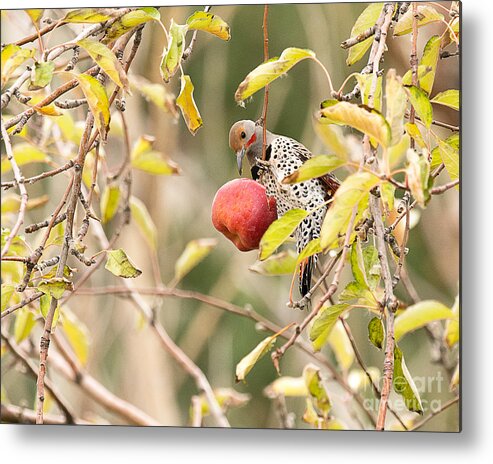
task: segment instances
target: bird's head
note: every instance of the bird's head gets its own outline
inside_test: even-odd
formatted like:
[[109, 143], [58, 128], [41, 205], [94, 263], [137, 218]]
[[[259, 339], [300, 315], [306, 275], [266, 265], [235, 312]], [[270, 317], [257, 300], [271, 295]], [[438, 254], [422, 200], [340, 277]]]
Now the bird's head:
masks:
[[237, 122], [231, 127], [229, 135], [229, 143], [230, 147], [236, 154], [238, 170], [241, 176], [242, 170], [242, 165], [245, 154], [247, 154], [252, 145], [257, 141], [258, 136], [257, 132], [258, 132], [256, 124], [250, 120], [243, 120]]

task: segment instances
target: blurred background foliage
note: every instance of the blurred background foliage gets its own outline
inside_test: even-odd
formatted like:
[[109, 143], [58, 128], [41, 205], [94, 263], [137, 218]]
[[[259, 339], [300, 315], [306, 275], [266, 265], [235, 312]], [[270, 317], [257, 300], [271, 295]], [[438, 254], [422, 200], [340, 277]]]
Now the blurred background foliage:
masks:
[[[132, 143], [143, 133], [156, 137], [155, 147], [181, 165], [181, 176], [152, 176], [135, 170], [132, 193], [146, 204], [158, 230], [158, 260], [163, 283], [172, 281], [175, 262], [189, 240], [210, 237], [219, 240], [215, 250], [179, 284], [180, 288], [194, 290], [242, 305], [252, 305], [256, 311], [283, 326], [294, 320], [301, 321], [305, 314], [286, 307], [290, 276], [268, 277], [255, 274], [247, 269], [256, 261], [256, 252], [241, 253], [213, 228], [210, 217], [212, 198], [219, 187], [237, 175], [235, 158], [228, 147], [228, 130], [235, 120], [260, 118], [264, 94], [259, 91], [243, 109], [234, 102], [234, 91], [246, 75], [263, 60], [262, 23], [263, 5], [216, 6], [211, 9], [231, 26], [231, 40], [227, 43], [200, 32], [194, 51], [183, 67], [195, 84], [195, 100], [205, 123], [193, 138], [183, 123], [135, 94], [127, 99], [127, 117]], [[140, 329], [137, 313], [127, 298], [81, 295], [72, 297], [68, 305], [89, 330], [91, 342], [87, 370], [116, 394], [143, 409], [165, 425], [188, 424], [190, 397], [197, 392], [194, 383], [161, 348], [145, 327]], [[237, 427], [279, 427], [272, 402], [263, 393], [263, 389], [278, 377], [268, 355], [259, 362], [243, 384], [235, 384], [235, 366], [267, 333], [256, 330], [255, 323], [189, 299], [144, 297], [157, 309], [157, 316], [180, 347], [204, 370], [213, 387], [231, 387], [252, 396], [248, 405], [228, 413], [231, 424]], [[269, 12], [269, 54], [274, 57], [290, 46], [312, 49], [328, 69], [337, 88], [350, 73], [359, 71], [366, 59], [348, 68], [345, 62], [347, 52], [338, 45], [349, 36], [353, 23], [367, 4], [317, 4], [271, 5]], [[436, 299], [451, 307], [458, 290], [459, 268], [459, 195], [452, 193], [434, 197], [411, 233], [407, 260], [410, 277], [422, 299]], [[330, 97], [322, 70], [307, 60], [270, 86], [268, 130], [298, 139], [316, 155], [327, 152], [313, 128], [312, 115], [322, 100]], [[401, 343], [410, 372], [417, 377], [442, 375], [443, 382], [422, 393], [423, 401], [450, 399], [447, 373], [430, 361], [430, 341], [422, 329], [410, 335]], [[159, 65], [163, 47], [163, 31], [152, 22], [144, 28], [143, 42], [131, 71], [153, 82], [160, 82]], [[118, 243], [144, 273], [134, 281], [137, 287], [155, 286], [151, 253], [134, 223], [123, 231]], [[35, 395], [35, 382], [2, 358], [2, 384], [11, 402], [32, 408]], [[53, 370], [48, 373], [83, 417], [101, 422], [121, 423]], [[384, 355], [367, 342], [367, 326], [370, 316], [363, 310], [352, 312], [348, 321], [367, 365], [381, 369]], [[2, 11], [1, 43], [9, 43], [32, 32], [32, 25], [23, 11]], [[409, 67], [410, 35], [389, 39], [384, 68], [394, 67], [401, 77]], [[66, 185], [41, 181], [31, 188], [32, 196], [50, 195], [46, 206], [29, 212], [27, 223], [43, 220], [55, 206]], [[459, 87], [459, 69], [457, 59], [441, 60], [433, 92]], [[117, 166], [124, 153], [117, 114], [104, 151], [109, 166]], [[281, 365], [283, 375], [300, 376], [309, 358], [294, 348], [286, 353]], [[335, 414], [348, 424], [352, 424], [351, 411], [346, 409], [347, 393], [329, 381], [329, 389]], [[429, 422], [424, 430], [456, 430], [459, 422], [456, 406]], [[160, 7], [163, 22], [183, 23], [197, 7]], [[99, 287], [118, 284], [118, 280], [101, 267], [86, 285]], [[443, 24], [421, 27], [418, 42], [419, 56], [430, 35], [441, 32]], [[435, 109], [435, 118], [458, 126], [458, 113], [441, 106]], [[303, 399], [288, 399], [288, 408], [297, 415], [296, 427], [307, 428], [301, 420], [304, 408]], [[55, 30], [49, 39], [52, 44], [69, 38], [64, 30]], [[344, 129], [358, 151], [359, 135]], [[83, 120], [85, 108], [72, 110], [73, 119]], [[25, 177], [40, 172], [36, 165], [24, 168]], [[173, 79], [168, 88], [178, 95], [179, 79]], [[45, 14], [57, 19], [66, 12], [54, 9]], [[32, 338], [37, 346], [41, 329], [37, 327]], [[328, 346], [322, 352], [337, 364]], [[99, 248], [89, 241], [89, 256]], [[115, 222], [104, 225], [110, 236]], [[436, 132], [445, 138], [448, 132], [437, 127]], [[366, 388], [363, 395], [372, 399], [371, 388]], [[342, 284], [351, 279], [346, 268]], [[408, 302], [407, 294], [398, 291], [398, 296]]]

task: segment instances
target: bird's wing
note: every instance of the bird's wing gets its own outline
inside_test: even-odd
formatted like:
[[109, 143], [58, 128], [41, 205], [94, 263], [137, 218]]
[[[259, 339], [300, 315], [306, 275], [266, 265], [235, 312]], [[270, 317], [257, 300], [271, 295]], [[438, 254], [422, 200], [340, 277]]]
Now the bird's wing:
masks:
[[[340, 185], [339, 181], [332, 173], [328, 173], [318, 178], [322, 183], [329, 197], [332, 197], [335, 193]], [[312, 153], [303, 145], [296, 141], [297, 140], [290, 139], [292, 142], [292, 147], [298, 157], [303, 163], [309, 159], [313, 157]]]

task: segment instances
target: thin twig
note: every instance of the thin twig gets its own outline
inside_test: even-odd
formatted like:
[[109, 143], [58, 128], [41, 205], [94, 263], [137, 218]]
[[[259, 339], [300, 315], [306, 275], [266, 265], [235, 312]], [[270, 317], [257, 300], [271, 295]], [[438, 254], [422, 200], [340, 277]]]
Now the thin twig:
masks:
[[415, 431], [421, 428], [422, 427], [434, 417], [446, 410], [453, 405], [459, 402], [460, 399], [461, 398], [457, 397], [452, 399], [446, 403], [439, 409], [435, 411], [432, 411], [427, 417], [423, 419], [412, 427], [411, 431]]
[[[266, 160], [266, 136], [267, 116], [269, 93], [269, 85], [265, 86], [263, 107], [262, 116], [262, 128], [263, 132], [262, 149], [262, 160]], [[269, 42], [268, 35], [268, 4], [264, 4], [263, 25], [263, 42], [264, 58], [264, 62], [268, 61], [269, 57], [269, 50], [268, 46]]]
[[[69, 169], [73, 167], [75, 163], [75, 160], [70, 160], [65, 164], [57, 168], [23, 180], [23, 184], [33, 184], [37, 182], [46, 178], [54, 176]], [[17, 185], [16, 180], [11, 182], [6, 182], [1, 184], [1, 187], [6, 190], [13, 187]]]

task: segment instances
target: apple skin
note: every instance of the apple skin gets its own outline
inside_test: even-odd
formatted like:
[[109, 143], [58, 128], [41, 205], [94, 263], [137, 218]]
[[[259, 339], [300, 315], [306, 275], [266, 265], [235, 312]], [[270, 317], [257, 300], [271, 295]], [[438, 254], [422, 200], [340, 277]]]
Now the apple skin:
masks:
[[247, 251], [258, 249], [261, 238], [271, 223], [277, 219], [276, 199], [272, 197], [267, 197], [264, 187], [257, 182], [247, 178], [240, 178], [229, 181], [218, 190], [212, 203], [212, 222], [215, 228], [233, 242], [240, 251]]

